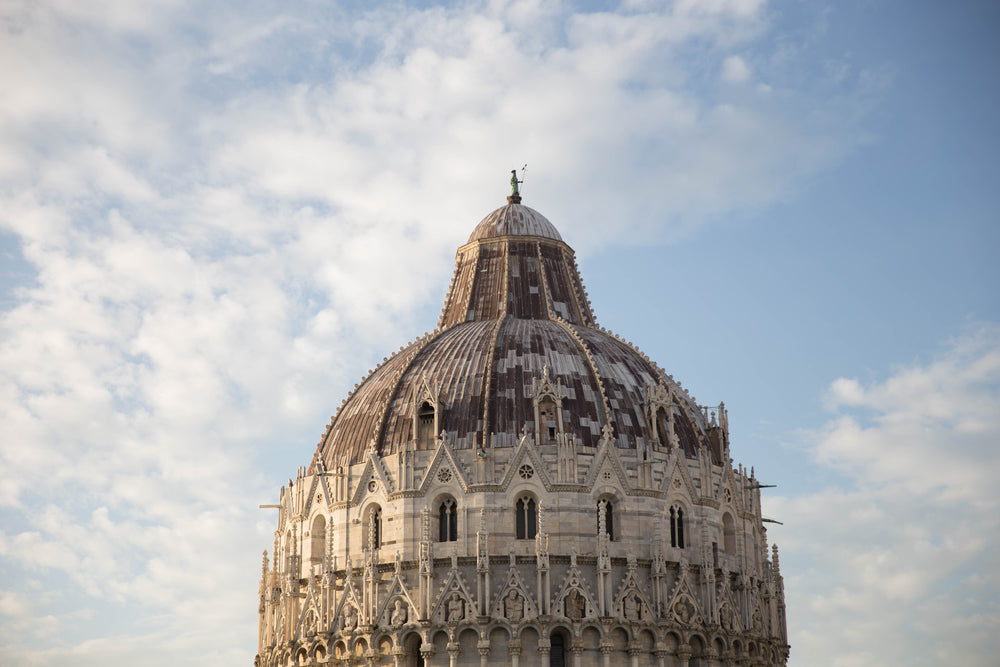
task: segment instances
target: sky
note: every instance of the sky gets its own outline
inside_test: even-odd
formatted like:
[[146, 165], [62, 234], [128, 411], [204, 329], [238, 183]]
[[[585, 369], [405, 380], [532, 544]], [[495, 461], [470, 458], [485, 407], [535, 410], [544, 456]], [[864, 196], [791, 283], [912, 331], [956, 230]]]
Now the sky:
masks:
[[435, 326], [458, 248], [482, 217], [505, 202], [511, 169], [524, 166], [523, 202], [545, 215], [574, 249], [599, 323], [637, 344], [704, 404], [727, 402], [734, 459], [777, 487], [763, 492], [770, 538], [780, 549], [793, 666], [996, 664], [1000, 632], [1000, 173], [1000, 4], [983, 1], [624, 0], [620, 3], [500, 0], [435, 3], [131, 0], [5, 0], [0, 6], [0, 659], [22, 665], [249, 665], [255, 653], [261, 553], [273, 542], [274, 514], [261, 509], [310, 457], [335, 407], [379, 359]]

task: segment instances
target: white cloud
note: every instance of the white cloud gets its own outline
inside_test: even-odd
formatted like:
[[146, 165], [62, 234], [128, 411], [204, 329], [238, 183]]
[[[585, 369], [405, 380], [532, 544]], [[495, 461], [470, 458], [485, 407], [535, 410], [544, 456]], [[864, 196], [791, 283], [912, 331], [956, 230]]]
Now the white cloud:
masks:
[[994, 631], [1000, 611], [1000, 575], [995, 556], [1000, 550], [1000, 496], [994, 475], [1000, 463], [1000, 325], [984, 325], [951, 342], [948, 349], [931, 361], [900, 368], [884, 381], [867, 383], [842, 378], [831, 383], [831, 403], [839, 414], [813, 437], [815, 458], [853, 480], [853, 487], [832, 486], [805, 497], [771, 498], [765, 512], [781, 517], [787, 526], [771, 530], [782, 547], [789, 611], [792, 652], [796, 664], [862, 665], [867, 664], [989, 664], [1000, 648]]
[[751, 77], [751, 71], [749, 66], [743, 58], [737, 55], [733, 55], [728, 57], [723, 61], [721, 73], [721, 78], [728, 83], [745, 83], [749, 81]]
[[[806, 124], [767, 101], [707, 102], [680, 61], [687, 48], [714, 64], [766, 28], [762, 2], [724, 1], [635, 6], [632, 13], [575, 13], [556, 3], [500, 2], [423, 10], [378, 6], [357, 12], [236, 3], [191, 14], [185, 3], [7, 3], [3, 10], [5, 92], [0, 98], [0, 229], [14, 237], [35, 273], [0, 315], [0, 512], [0, 559], [11, 578], [0, 595], [0, 613], [22, 618], [0, 628], [0, 661], [33, 664], [186, 663], [247, 664], [253, 647], [257, 554], [269, 544], [271, 525], [253, 509], [282, 481], [261, 461], [278, 460], [287, 473], [307, 461], [318, 435], [361, 362], [414, 336], [416, 308], [442, 298], [453, 252], [491, 202], [502, 203], [507, 169], [529, 162], [526, 200], [557, 221], [574, 221], [570, 239], [580, 251], [605, 240], [609, 219], [625, 244], [670, 237], [730, 211], [770, 202], [806, 175], [835, 161], [852, 143], [837, 124]], [[814, 103], [784, 89], [781, 109]]]

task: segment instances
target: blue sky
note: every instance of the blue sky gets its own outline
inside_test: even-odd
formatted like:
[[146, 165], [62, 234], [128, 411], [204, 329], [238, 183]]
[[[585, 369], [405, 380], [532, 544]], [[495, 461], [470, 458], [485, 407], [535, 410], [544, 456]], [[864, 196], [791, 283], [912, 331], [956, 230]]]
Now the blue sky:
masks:
[[704, 403], [727, 402], [735, 457], [771, 484], [764, 511], [785, 523], [768, 531], [782, 551], [793, 665], [991, 664], [998, 651], [1000, 429], [1000, 139], [995, 118], [1000, 96], [1000, 6], [987, 2], [765, 2], [761, 0], [413, 3], [6, 2], [0, 10], [0, 511], [0, 661], [31, 665], [186, 664], [247, 665], [254, 655], [259, 554], [270, 545], [273, 516], [258, 510], [311, 454], [327, 421], [350, 387], [383, 356], [435, 326], [457, 248], [480, 219], [504, 201], [509, 170], [527, 163], [524, 202], [546, 215], [574, 248], [600, 323], [636, 343]]

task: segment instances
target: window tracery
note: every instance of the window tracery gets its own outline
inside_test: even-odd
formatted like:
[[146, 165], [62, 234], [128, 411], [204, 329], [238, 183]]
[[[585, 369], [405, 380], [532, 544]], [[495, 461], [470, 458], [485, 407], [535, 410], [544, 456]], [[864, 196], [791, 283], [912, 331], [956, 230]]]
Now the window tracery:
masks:
[[530, 496], [523, 496], [517, 499], [515, 510], [515, 531], [517, 539], [534, 539], [537, 532], [537, 508], [535, 499]]
[[675, 548], [685, 548], [684, 519], [683, 509], [676, 505], [670, 507], [670, 524], [671, 546]]
[[457, 519], [458, 517], [456, 501], [451, 497], [443, 499], [438, 509], [439, 521], [439, 532], [438, 541], [442, 542], [457, 541]]

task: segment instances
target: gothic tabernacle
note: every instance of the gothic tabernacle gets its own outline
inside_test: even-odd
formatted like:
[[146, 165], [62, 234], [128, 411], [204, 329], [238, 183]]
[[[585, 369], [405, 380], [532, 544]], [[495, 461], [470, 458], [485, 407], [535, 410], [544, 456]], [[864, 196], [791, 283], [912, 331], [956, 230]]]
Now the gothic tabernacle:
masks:
[[438, 326], [382, 361], [340, 405], [310, 462], [281, 491], [273, 554], [265, 553], [260, 587], [258, 665], [531, 665], [703, 667], [785, 665], [788, 657], [783, 586], [776, 547], [769, 554], [760, 505], [760, 486], [752, 472], [731, 463], [728, 417], [724, 405], [701, 407], [674, 378], [628, 342], [597, 325], [571, 249], [548, 219], [523, 204], [515, 186], [507, 204], [486, 216], [461, 248]]

